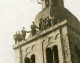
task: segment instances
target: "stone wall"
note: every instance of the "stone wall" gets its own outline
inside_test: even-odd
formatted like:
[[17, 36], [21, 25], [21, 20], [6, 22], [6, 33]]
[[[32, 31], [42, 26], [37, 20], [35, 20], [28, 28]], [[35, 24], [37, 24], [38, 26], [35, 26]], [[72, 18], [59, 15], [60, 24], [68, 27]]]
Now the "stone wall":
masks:
[[[58, 50], [59, 54], [58, 52], [59, 56], [59, 62], [62, 63], [63, 63], [63, 59], [60, 58], [64, 58], [62, 56], [61, 41], [60, 36], [60, 31], [59, 30], [55, 30], [55, 31], [49, 34], [45, 34], [47, 35], [41, 37], [41, 38], [35, 40], [28, 44], [26, 44], [21, 48], [22, 54], [22, 58], [25, 59], [26, 56], [30, 58], [32, 54], [35, 54], [36, 59], [36, 63], [46, 63], [46, 48], [49, 48], [47, 47], [51, 48], [55, 45], [59, 46], [58, 47]], [[24, 59], [23, 61], [22, 59], [22, 63], [24, 63]]]
[[[48, 29], [43, 31], [38, 34], [37, 34], [34, 36], [30, 37], [26, 40], [18, 43], [19, 44], [16, 44], [13, 46], [15, 51], [15, 60], [16, 62], [14, 63], [26, 63], [24, 62], [26, 57], [29, 57], [27, 58], [31, 59], [31, 56], [34, 55], [35, 55], [35, 63], [48, 63], [47, 55], [46, 51], [49, 47], [51, 50], [53, 54], [55, 52], [53, 51], [52, 51], [54, 46], [56, 45], [58, 49], [58, 53], [59, 63], [79, 63], [80, 59], [80, 54], [79, 54], [80, 52], [80, 42], [78, 41], [80, 41], [79, 37], [80, 39], [80, 35], [79, 31], [77, 31], [68, 25], [67, 21], [65, 20], [53, 26]], [[77, 52], [78, 50], [79, 52]]]

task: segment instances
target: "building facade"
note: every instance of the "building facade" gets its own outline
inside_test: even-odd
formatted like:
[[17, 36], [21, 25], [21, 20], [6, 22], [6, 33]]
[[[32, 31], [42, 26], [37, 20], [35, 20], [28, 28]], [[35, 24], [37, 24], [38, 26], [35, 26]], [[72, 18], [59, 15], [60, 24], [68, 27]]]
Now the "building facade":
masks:
[[55, 21], [56, 23], [52, 26], [46, 29], [47, 30], [39, 31], [34, 36], [30, 36], [29, 38], [18, 43], [13, 45], [13, 47], [15, 51], [15, 63], [80, 63], [80, 24], [77, 18], [70, 12], [65, 8], [64, 7], [63, 0], [42, 0], [42, 6], [43, 10], [40, 12], [39, 13], [35, 18], [34, 23], [35, 21], [36, 26], [39, 26], [39, 22], [40, 18], [44, 18], [43, 19], [47, 17], [47, 16], [51, 18], [51, 20], [53, 16], [56, 20]]

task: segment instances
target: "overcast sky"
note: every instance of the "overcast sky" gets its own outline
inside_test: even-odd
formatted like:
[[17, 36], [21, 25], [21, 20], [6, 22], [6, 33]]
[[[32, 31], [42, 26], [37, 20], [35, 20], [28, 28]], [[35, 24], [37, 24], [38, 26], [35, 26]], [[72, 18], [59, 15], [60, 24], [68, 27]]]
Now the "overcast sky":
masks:
[[[23, 26], [27, 29], [25, 30], [30, 30], [30, 25], [33, 23], [31, 22], [35, 20], [34, 19], [38, 12], [42, 9], [40, 4], [39, 4], [36, 2], [34, 2], [30, 0], [0, 0], [0, 63], [13, 63], [15, 62], [14, 57], [15, 59], [14, 54], [14, 50], [12, 48], [13, 43], [14, 45], [13, 35], [16, 31], [21, 30]], [[68, 10], [70, 10], [80, 21], [80, 0], [64, 0], [65, 6]]]

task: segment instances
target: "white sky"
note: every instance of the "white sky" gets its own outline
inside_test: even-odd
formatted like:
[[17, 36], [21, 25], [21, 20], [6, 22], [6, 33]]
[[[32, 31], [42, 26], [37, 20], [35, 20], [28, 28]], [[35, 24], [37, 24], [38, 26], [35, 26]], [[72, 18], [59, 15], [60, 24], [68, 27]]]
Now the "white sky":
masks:
[[[23, 26], [26, 27], [26, 30], [30, 30], [30, 25], [33, 23], [31, 22], [35, 20], [34, 19], [38, 12], [43, 8], [40, 7], [42, 6], [37, 3], [38, 2], [33, 2], [30, 0], [0, 0], [0, 30], [1, 28], [0, 33], [0, 63], [15, 63], [14, 57], [15, 59], [14, 54], [14, 50], [12, 48], [13, 43], [14, 45], [13, 35], [16, 31], [21, 30], [21, 29]], [[64, 0], [65, 6], [68, 10], [70, 10], [80, 21], [80, 0]]]

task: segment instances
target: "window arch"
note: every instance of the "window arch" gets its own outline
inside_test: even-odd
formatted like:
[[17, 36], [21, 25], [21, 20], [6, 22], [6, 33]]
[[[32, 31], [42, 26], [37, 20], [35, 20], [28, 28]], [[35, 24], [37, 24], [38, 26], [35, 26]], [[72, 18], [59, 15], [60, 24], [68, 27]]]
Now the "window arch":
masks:
[[58, 48], [56, 44], [55, 46], [53, 46], [54, 57], [55, 63], [59, 63], [59, 59], [58, 52]]
[[59, 63], [59, 58], [58, 53], [58, 49], [57, 45], [54, 45], [51, 51], [51, 48], [46, 48], [46, 57], [47, 63]]
[[31, 63], [35, 63], [35, 55], [33, 55], [35, 54], [31, 55]]
[[30, 63], [30, 59], [28, 58], [29, 57], [25, 58], [24, 62], [26, 63]]
[[47, 63], [53, 63], [53, 57], [52, 50], [49, 48], [47, 48], [46, 51], [46, 55]]

